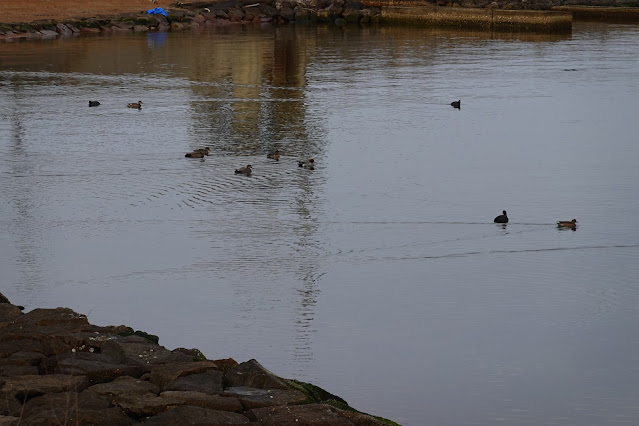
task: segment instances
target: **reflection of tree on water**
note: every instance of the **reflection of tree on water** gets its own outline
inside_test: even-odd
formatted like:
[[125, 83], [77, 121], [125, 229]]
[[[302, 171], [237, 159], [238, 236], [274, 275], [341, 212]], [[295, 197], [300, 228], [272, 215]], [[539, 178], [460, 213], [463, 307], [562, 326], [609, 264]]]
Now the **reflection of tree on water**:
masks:
[[303, 37], [306, 28], [300, 29], [285, 27], [274, 29], [272, 33], [239, 31], [231, 34], [232, 38], [212, 38], [207, 53], [197, 57], [202, 61], [190, 66], [193, 78], [202, 84], [193, 87], [194, 92], [202, 98], [194, 106], [196, 123], [193, 131], [199, 138], [223, 152], [233, 151], [245, 155], [264, 154], [271, 150], [280, 149], [287, 155], [304, 156], [311, 153], [305, 145], [307, 134], [305, 127], [306, 107], [304, 98], [306, 81], [305, 75], [308, 52], [315, 44], [314, 37]]
[[29, 99], [24, 93], [22, 83], [18, 78], [10, 79], [11, 96], [3, 98], [11, 103], [6, 108], [11, 126], [11, 145], [9, 153], [11, 168], [10, 176], [21, 178], [11, 180], [17, 185], [5, 186], [6, 193], [10, 194], [14, 212], [10, 220], [12, 232], [16, 236], [17, 255], [16, 260], [21, 274], [16, 288], [31, 291], [35, 285], [42, 283], [41, 263], [36, 252], [42, 243], [41, 236], [37, 231], [36, 218], [34, 214], [43, 203], [37, 203], [38, 194], [34, 194], [34, 189], [37, 185], [33, 180], [33, 173], [35, 169], [33, 160], [29, 161], [27, 149], [24, 144], [25, 127], [23, 123], [25, 106], [20, 104], [22, 99]]
[[297, 311], [296, 326], [296, 344], [294, 354], [294, 359], [303, 364], [313, 360], [312, 349], [312, 334], [315, 330], [312, 326], [318, 295], [320, 291], [317, 285], [319, 278], [324, 274], [321, 270], [322, 266], [318, 260], [321, 254], [321, 247], [317, 239], [317, 233], [319, 225], [318, 206], [314, 204], [316, 186], [315, 173], [300, 173], [298, 181], [301, 192], [295, 198], [295, 211], [299, 218], [293, 223], [293, 231], [297, 238], [297, 249], [304, 261], [299, 263], [297, 275], [301, 286], [298, 291], [301, 298]]
[[[259, 191], [235, 195], [233, 199], [251, 203], [251, 221], [242, 222], [243, 232], [238, 236], [235, 230], [217, 229], [221, 235], [233, 232], [237, 245], [243, 247], [241, 257], [251, 257], [252, 263], [238, 264], [234, 274], [252, 279], [257, 276], [273, 289], [239, 284], [235, 291], [242, 326], [248, 326], [272, 309], [287, 299], [296, 304], [290, 327], [294, 332], [293, 342], [294, 358], [304, 365], [313, 359], [312, 344], [314, 313], [318, 292], [317, 281], [322, 274], [319, 260], [321, 248], [317, 240], [318, 220], [317, 190], [321, 190], [322, 173], [297, 168], [297, 160], [322, 157], [325, 141], [325, 130], [307, 127], [306, 70], [309, 52], [315, 47], [315, 34], [309, 35], [310, 28], [290, 27], [274, 28], [272, 32], [239, 31], [230, 38], [212, 38], [207, 55], [201, 58], [202, 63], [194, 64], [189, 70], [196, 70], [194, 92], [201, 99], [193, 103], [192, 140], [212, 147], [214, 152], [225, 154], [232, 152], [266, 160], [266, 153], [278, 149], [284, 157], [265, 174], [251, 161], [256, 169], [252, 189], [259, 185]], [[278, 281], [292, 285], [288, 290], [277, 286]], [[272, 235], [277, 235], [278, 243], [273, 245]], [[274, 297], [273, 292], [282, 292], [281, 297]], [[232, 206], [226, 214], [233, 216]]]

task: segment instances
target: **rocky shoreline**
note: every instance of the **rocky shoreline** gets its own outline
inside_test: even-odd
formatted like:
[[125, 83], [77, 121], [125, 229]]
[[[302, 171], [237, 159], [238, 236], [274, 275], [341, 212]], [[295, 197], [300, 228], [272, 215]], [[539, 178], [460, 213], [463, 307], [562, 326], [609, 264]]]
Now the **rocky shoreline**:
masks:
[[171, 351], [159, 345], [157, 337], [125, 326], [96, 326], [89, 323], [86, 316], [66, 308], [36, 309], [24, 314], [19, 306], [13, 305], [0, 292], [0, 425], [12, 426], [21, 424], [38, 425], [80, 424], [107, 425], [129, 425], [139, 423], [154, 425], [193, 424], [338, 425], [355, 425], [370, 426], [396, 423], [356, 411], [342, 399], [310, 384], [281, 378], [268, 371], [255, 360], [238, 363], [232, 359], [207, 360], [199, 350], [179, 348]]
[[[453, 25], [463, 26], [472, 10], [478, 10], [477, 15], [484, 14], [483, 10], [518, 11], [546, 11], [544, 15], [537, 17], [530, 13], [519, 19], [524, 25], [546, 20], [550, 9], [579, 16], [586, 16], [590, 19], [639, 20], [639, 7], [619, 7], [625, 5], [637, 6], [639, 3], [621, 3], [614, 0], [583, 0], [578, 2], [570, 0], [365, 0], [305, 0], [291, 1], [269, 0], [258, 2], [230, 0], [217, 2], [207, 2], [175, 3], [173, 8], [166, 9], [167, 15], [157, 14], [148, 15], [146, 10], [135, 14], [107, 17], [103, 16], [59, 21], [46, 20], [24, 23], [0, 23], [0, 39], [25, 38], [48, 38], [93, 33], [140, 32], [155, 31], [174, 31], [213, 26], [248, 25], [280, 25], [292, 22], [301, 23], [323, 23], [341, 26], [348, 25], [366, 25], [384, 23], [402, 24], [401, 15], [409, 16], [413, 12], [395, 13], [394, 19], [385, 19], [384, 8], [412, 7], [437, 8], [438, 12], [432, 15], [447, 14], [446, 26], [450, 26], [450, 16], [455, 15], [445, 9], [467, 11], [461, 19], [453, 18]], [[406, 19], [404, 23], [410, 24], [414, 19]], [[517, 24], [510, 29], [517, 30]], [[430, 25], [439, 23], [434, 21]]]

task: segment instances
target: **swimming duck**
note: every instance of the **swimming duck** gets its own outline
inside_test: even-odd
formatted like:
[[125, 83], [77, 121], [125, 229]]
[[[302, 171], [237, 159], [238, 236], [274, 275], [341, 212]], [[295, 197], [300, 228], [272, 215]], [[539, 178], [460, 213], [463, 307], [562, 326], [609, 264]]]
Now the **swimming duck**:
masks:
[[457, 100], [459, 101], [454, 101], [450, 104], [455, 108], [460, 109], [461, 104], [461, 100]]
[[126, 107], [133, 108], [141, 109], [142, 101], [138, 101], [137, 103], [128, 103]]
[[578, 223], [576, 219], [572, 219], [571, 221], [559, 221], [557, 222], [557, 226], [560, 228], [575, 228], [577, 223]]
[[507, 212], [504, 210], [503, 209], [503, 214], [496, 217], [495, 216], [494, 223], [508, 223], [509, 220], [507, 216]]
[[280, 156], [280, 152], [281, 151], [277, 150], [273, 152], [268, 154], [267, 157], [267, 158], [277, 160], [275, 161], [279, 161]]
[[314, 170], [314, 158], [313, 160], [312, 158], [307, 161], [298, 161], [298, 167], [304, 167]]
[[185, 157], [190, 158], [202, 158], [206, 155], [209, 155], [203, 152], [199, 151], [195, 151], [185, 154]]
[[93, 107], [101, 105], [100, 104], [100, 102], [98, 101], [89, 101], [89, 107]]
[[210, 147], [206, 147], [204, 148], [196, 149], [192, 152], [200, 153], [204, 153], [202, 154], [209, 156], [211, 151]]
[[252, 171], [252, 166], [250, 165], [245, 166], [247, 167], [243, 167], [235, 170], [235, 174], [239, 174], [250, 175]]

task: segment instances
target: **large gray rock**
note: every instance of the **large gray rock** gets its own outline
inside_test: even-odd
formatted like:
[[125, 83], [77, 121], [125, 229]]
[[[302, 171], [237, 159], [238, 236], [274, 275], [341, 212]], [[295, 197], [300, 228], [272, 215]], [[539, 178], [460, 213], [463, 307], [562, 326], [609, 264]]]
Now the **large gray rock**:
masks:
[[101, 343], [101, 352], [105, 355], [110, 357], [116, 363], [131, 365], [139, 365], [148, 366], [147, 370], [151, 372], [151, 366], [155, 364], [162, 364], [178, 362], [190, 362], [192, 358], [183, 353], [177, 352], [172, 352], [163, 347], [156, 344], [148, 343], [145, 339], [135, 336], [128, 336], [130, 337], [108, 340]]
[[254, 358], [231, 369], [227, 372], [226, 378], [230, 387], [249, 387], [261, 389], [288, 389], [289, 387], [283, 380], [272, 373], [265, 368], [258, 362]]
[[6, 325], [7, 322], [12, 321], [19, 317], [19, 316], [24, 315], [22, 311], [16, 306], [8, 303], [4, 303], [0, 302], [0, 328]]
[[148, 393], [146, 394], [126, 394], [115, 397], [114, 402], [115, 406], [122, 408], [130, 417], [138, 418], [157, 415], [158, 414], [174, 408], [182, 404], [181, 400], [167, 396], [158, 396]]
[[210, 395], [202, 392], [186, 391], [166, 391], [161, 394], [161, 396], [169, 396], [173, 398], [180, 399], [184, 405], [188, 405], [203, 408], [207, 408], [222, 411], [226, 411], [239, 412], [243, 411], [243, 406], [237, 398], [231, 397], [226, 397], [218, 395]]
[[210, 409], [183, 405], [153, 417], [144, 422], [145, 425], [223, 425], [246, 424], [250, 422], [248, 418], [240, 414], [224, 411], [219, 411]]
[[221, 372], [214, 370], [209, 370], [203, 373], [187, 375], [188, 376], [181, 377], [170, 383], [166, 388], [166, 390], [173, 391], [190, 391], [201, 392], [211, 394], [220, 394], [223, 389], [222, 385], [223, 375]]
[[202, 373], [212, 369], [216, 369], [217, 365], [212, 361], [201, 361], [199, 362], [187, 362], [164, 365], [158, 365], [153, 367], [149, 376], [149, 380], [153, 383], [157, 384], [161, 389], [165, 389], [174, 381], [181, 377], [193, 374]]
[[159, 387], [156, 385], [147, 381], [126, 376], [122, 376], [109, 383], [105, 383], [94, 385], [86, 389], [85, 393], [94, 393], [101, 396], [115, 397], [123, 395], [144, 394], [159, 394]]
[[89, 380], [84, 376], [76, 376], [61, 374], [52, 374], [50, 375], [30, 375], [16, 376], [5, 378], [4, 384], [0, 390], [0, 394], [6, 395], [10, 395], [19, 401], [25, 401], [30, 398], [49, 393], [72, 391], [80, 392], [89, 386]]
[[277, 406], [260, 408], [249, 411], [248, 415], [256, 420], [262, 425], [276, 426], [309, 425], [344, 426], [352, 426], [356, 424], [351, 421], [342, 415], [343, 412], [329, 405], [323, 404], [309, 404], [300, 406]]
[[46, 369], [51, 372], [75, 375], [85, 375], [89, 379], [91, 383], [100, 383], [109, 382], [119, 377], [124, 375], [138, 378], [148, 370], [145, 366], [120, 364], [113, 363], [109, 357], [100, 353], [94, 353], [80, 352], [78, 353], [66, 354], [62, 356], [58, 355], [47, 360], [49, 367]]
[[250, 409], [278, 405], [296, 405], [308, 402], [307, 397], [301, 392], [297, 390], [267, 389], [261, 389], [242, 387], [233, 387], [225, 390], [222, 395], [226, 397], [236, 397], [246, 409]]

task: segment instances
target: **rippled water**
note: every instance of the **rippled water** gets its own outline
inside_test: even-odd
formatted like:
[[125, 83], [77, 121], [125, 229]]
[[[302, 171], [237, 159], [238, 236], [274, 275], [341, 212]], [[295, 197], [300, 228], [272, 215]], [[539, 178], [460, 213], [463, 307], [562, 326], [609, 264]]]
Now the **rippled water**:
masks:
[[[347, 29], [292, 27], [0, 43], [0, 291], [27, 308], [69, 306], [97, 324], [125, 324], [159, 335], [163, 346], [199, 347], [209, 358], [257, 359], [279, 375], [313, 382], [341, 396], [357, 408], [410, 425], [594, 425], [639, 423], [638, 309], [639, 203], [639, 119], [639, 26], [575, 23], [572, 36], [512, 36], [410, 29]], [[183, 158], [185, 151], [209, 145], [214, 153], [204, 161]], [[553, 223], [576, 217], [578, 230], [558, 230]], [[505, 208], [512, 220], [505, 228], [491, 222]], [[252, 163], [253, 176], [234, 175], [234, 169]], [[316, 170], [297, 167], [297, 160], [315, 158]], [[279, 162], [265, 158], [275, 148], [284, 154]], [[142, 110], [127, 109], [127, 102], [144, 101]], [[88, 109], [88, 100], [99, 100], [103, 105]], [[460, 111], [448, 104], [461, 98]]]

